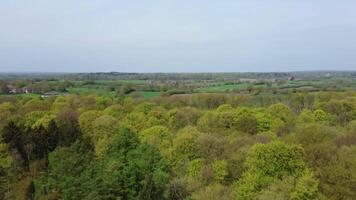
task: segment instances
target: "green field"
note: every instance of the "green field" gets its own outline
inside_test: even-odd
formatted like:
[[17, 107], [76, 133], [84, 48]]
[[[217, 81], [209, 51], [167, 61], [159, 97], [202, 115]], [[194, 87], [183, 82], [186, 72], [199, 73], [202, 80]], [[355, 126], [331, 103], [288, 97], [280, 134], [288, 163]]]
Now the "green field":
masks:
[[24, 93], [20, 93], [22, 94], [0, 94], [1, 97], [12, 97], [10, 96], [19, 97], [31, 97], [31, 98], [35, 97], [39, 97], [42, 95], [30, 93], [26, 94]]
[[95, 81], [95, 83], [100, 84], [105, 84], [116, 83], [131, 84], [146, 84], [149, 82], [146, 80], [97, 80], [99, 81]]
[[134, 92], [129, 95], [132, 96], [138, 95], [143, 98], [148, 99], [154, 98], [160, 96], [161, 94], [161, 92], [157, 92], [145, 91], [137, 91], [139, 92]]
[[69, 88], [68, 91], [69, 93], [74, 94], [83, 94], [96, 93], [100, 91], [99, 89], [95, 88], [78, 87], [72, 87], [74, 88]]
[[[247, 83], [241, 83], [237, 84], [229, 84], [213, 85], [205, 87], [200, 88], [196, 91], [201, 92], [225, 92], [227, 90], [235, 90], [233, 89], [244, 90], [248, 88], [248, 87], [252, 85], [253, 87], [253, 84]], [[256, 87], [255, 85], [254, 87]]]

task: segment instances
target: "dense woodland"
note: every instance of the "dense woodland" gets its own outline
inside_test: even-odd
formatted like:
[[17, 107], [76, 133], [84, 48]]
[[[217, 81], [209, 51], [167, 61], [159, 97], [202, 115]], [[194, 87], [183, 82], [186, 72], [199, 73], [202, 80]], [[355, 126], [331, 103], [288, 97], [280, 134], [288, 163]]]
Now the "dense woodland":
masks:
[[[151, 200], [251, 200], [315, 200], [349, 200], [356, 199], [356, 90], [348, 84], [346, 89], [335, 86], [333, 91], [310, 91], [282, 90], [278, 87], [260, 92], [234, 93], [229, 92], [209, 93], [194, 92], [182, 94], [161, 95], [154, 98], [135, 98], [122, 91], [121, 84], [119, 89], [109, 96], [99, 93], [71, 93], [45, 98], [34, 95], [0, 95], [0, 199], [36, 199], [40, 200], [69, 199], [98, 199], [129, 200], [134, 199]], [[20, 80], [12, 77], [4, 80], [3, 85], [34, 82], [30, 80]], [[55, 87], [67, 89], [74, 86], [66, 81], [50, 83]], [[355, 83], [354, 79], [345, 79], [342, 83]], [[323, 85], [331, 89], [332, 85]], [[198, 84], [203, 81], [193, 80]]]

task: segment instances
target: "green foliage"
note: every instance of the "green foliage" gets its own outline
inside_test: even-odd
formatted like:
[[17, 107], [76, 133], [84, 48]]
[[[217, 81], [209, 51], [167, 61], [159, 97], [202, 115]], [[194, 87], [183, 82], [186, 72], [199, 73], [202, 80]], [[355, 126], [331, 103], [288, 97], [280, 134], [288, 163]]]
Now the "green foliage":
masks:
[[238, 131], [239, 131], [251, 134], [256, 134], [258, 130], [258, 122], [256, 118], [252, 113], [248, 112], [242, 112], [233, 120], [235, 120], [234, 123]]
[[87, 111], [83, 113], [82, 113], [79, 118], [79, 122], [80, 128], [82, 132], [85, 136], [90, 137], [92, 134], [93, 136], [93, 123], [96, 119], [102, 115], [103, 114], [99, 111]]
[[213, 176], [215, 181], [219, 183], [223, 183], [225, 179], [228, 174], [228, 170], [227, 166], [228, 164], [226, 160], [215, 160], [212, 165], [213, 171]]
[[226, 130], [227, 129], [235, 128], [234, 125], [234, 117], [233, 119], [234, 113], [231, 111], [227, 111], [225, 112], [221, 112], [217, 113], [217, 123], [218, 127]]
[[213, 132], [217, 130], [219, 126], [219, 121], [217, 120], [221, 119], [217, 112], [212, 111], [208, 111], [210, 112], [205, 112], [199, 119], [197, 122], [197, 127], [198, 127], [200, 131], [207, 132]]
[[33, 111], [48, 111], [50, 108], [50, 103], [46, 101], [43, 101], [39, 99], [32, 99], [28, 101], [23, 105], [23, 111], [26, 111], [27, 113]]
[[290, 145], [280, 142], [273, 142], [268, 144], [257, 144], [252, 147], [249, 152], [246, 160], [246, 164], [248, 169], [243, 176], [242, 179], [237, 182], [235, 188], [235, 194], [237, 199], [253, 199], [257, 197], [258, 193], [261, 193], [261, 190], [272, 184], [276, 180], [280, 180], [290, 176], [294, 178], [298, 178], [304, 174], [306, 169], [306, 165], [304, 161], [304, 153], [302, 148], [294, 145]]
[[8, 102], [3, 102], [5, 103], [1, 103], [0, 106], [0, 111], [1, 113], [5, 112], [9, 112], [11, 113], [15, 111], [16, 110], [14, 105], [12, 103]]
[[[39, 84], [37, 91], [56, 90], [75, 92], [81, 90], [77, 95], [61, 95], [56, 97], [42, 98], [38, 96], [25, 94], [0, 96], [0, 199], [143, 199], [201, 200], [240, 199], [278, 200], [291, 199], [356, 199], [355, 189], [356, 143], [356, 93], [352, 91], [337, 91], [301, 92], [297, 85], [311, 85], [307, 80], [297, 80], [292, 82], [270, 83], [229, 83], [228, 87], [235, 87], [239, 85], [250, 85], [256, 92], [245, 90], [229, 91], [230, 94], [189, 94], [205, 87], [205, 83], [214, 85], [213, 80], [198, 82], [200, 88], [196, 88], [195, 79], [173, 82], [162, 80], [146, 85], [147, 76], [142, 78], [146, 79], [136, 83], [129, 81], [73, 81], [72, 87], [67, 83], [60, 86], [56, 81], [33, 82], [29, 84]], [[125, 88], [136, 90], [138, 93], [155, 91], [159, 93], [176, 88], [186, 94], [164, 95], [151, 100], [138, 97], [135, 93], [116, 95], [117, 91], [129, 82], [133, 85]], [[286, 86], [291, 88], [276, 88]]]
[[347, 126], [348, 131], [353, 132], [351, 133], [356, 133], [356, 120], [354, 120], [350, 122]]
[[220, 134], [199, 134], [201, 135], [197, 138], [198, 152], [200, 156], [209, 162], [212, 162], [219, 159], [227, 156], [226, 154], [233, 150], [228, 147], [232, 146], [229, 140], [225, 137], [220, 136]]
[[196, 159], [189, 162], [188, 172], [189, 176], [193, 178], [198, 181], [202, 179], [202, 171], [204, 164], [204, 160], [202, 159]]
[[251, 172], [246, 172], [243, 176], [243, 178], [237, 182], [235, 183], [234, 190], [235, 199], [240, 200], [247, 200], [254, 199], [262, 188], [265, 187], [271, 182], [272, 178], [270, 177], [263, 176], [259, 174]]
[[336, 154], [332, 156], [331, 160], [324, 166], [322, 166], [321, 178], [320, 178], [323, 184], [321, 184], [321, 188], [325, 195], [326, 195], [332, 199], [356, 199], [356, 192], [355, 188], [356, 184], [356, 145], [349, 146], [351, 147], [344, 146], [339, 149]]
[[328, 124], [328, 123], [330, 120], [330, 116], [322, 110], [318, 109], [313, 112], [312, 111], [308, 109], [304, 109], [300, 115], [298, 117], [298, 122], [301, 123], [317, 123], [315, 122], [322, 124]]
[[332, 144], [330, 144], [332, 139], [336, 136], [335, 130], [330, 127], [314, 123], [310, 124], [306, 124], [300, 125], [295, 129], [295, 133], [289, 135], [286, 139], [292, 143], [298, 144], [302, 145], [305, 152], [306, 158], [309, 163], [314, 166], [318, 166], [323, 165], [328, 162], [329, 158], [333, 153], [332, 152], [334, 148]]
[[[78, 141], [69, 147], [65, 147], [57, 149], [49, 155], [48, 162], [48, 172], [35, 180], [36, 196], [45, 199], [54, 195], [62, 198], [63, 199], [79, 199], [85, 197], [85, 195], [93, 195], [97, 189], [94, 185], [96, 181], [95, 179], [90, 180], [89, 177], [85, 177], [84, 173], [88, 167], [95, 167], [92, 165], [93, 159], [93, 154], [90, 144], [86, 141]], [[93, 168], [92, 173], [95, 172]]]
[[169, 129], [163, 126], [153, 126], [153, 127], [143, 130], [140, 134], [140, 139], [143, 143], [147, 142], [149, 144], [158, 148], [162, 154], [166, 155], [166, 153], [167, 155], [170, 147], [171, 147], [172, 143], [172, 135], [169, 130]]
[[302, 148], [298, 146], [285, 144], [281, 142], [274, 142], [267, 144], [257, 144], [253, 146], [249, 152], [246, 162], [248, 168], [252, 172], [266, 176], [282, 178], [285, 175], [300, 175], [304, 171], [305, 167], [304, 156], [304, 152]]
[[110, 115], [118, 119], [121, 119], [127, 114], [122, 105], [114, 104], [116, 105], [112, 105], [106, 108], [103, 112], [105, 115]]
[[327, 113], [322, 110], [318, 109], [313, 112], [315, 119], [315, 121], [320, 122], [325, 122], [325, 123], [329, 121], [330, 119], [330, 118]]
[[257, 128], [258, 132], [266, 132], [274, 128], [275, 123], [273, 117], [268, 113], [264, 111], [258, 111], [255, 116], [257, 121]]
[[[340, 101], [341, 100], [331, 100], [331, 101], [320, 103], [317, 107], [331, 115], [331, 122], [335, 124], [339, 124], [343, 125], [351, 121], [356, 117], [354, 113], [355, 107], [356, 105], [348, 101], [344, 100]], [[320, 114], [321, 119], [323, 119], [325, 114]]]
[[281, 200], [290, 199], [290, 197], [294, 189], [295, 182], [296, 182], [295, 178], [291, 177], [285, 177], [282, 179], [275, 179], [267, 186], [263, 189], [256, 195], [256, 199], [263, 200], [271, 200], [269, 199], [277, 200]]
[[13, 114], [15, 110], [15, 106], [11, 103], [9, 102], [5, 102], [0, 104], [0, 132], [4, 126], [10, 121], [14, 118]]
[[198, 109], [190, 107], [183, 107], [185, 108], [178, 109], [174, 109], [168, 112], [168, 122], [170, 126], [169, 127], [174, 130], [177, 130], [186, 126], [191, 125], [196, 125], [198, 120], [201, 115], [201, 113]]
[[64, 108], [57, 113], [56, 117], [56, 121], [59, 131], [60, 141], [60, 145], [67, 146], [68, 146], [74, 142], [77, 138], [81, 136], [81, 134], [78, 119], [78, 113], [74, 110], [70, 108]]
[[2, 171], [11, 167], [13, 160], [13, 159], [9, 153], [7, 152], [8, 146], [8, 145], [4, 143], [0, 143], [0, 171]]
[[319, 199], [318, 182], [313, 176], [314, 175], [310, 172], [307, 172], [301, 176], [297, 181], [295, 188], [295, 190], [291, 195], [291, 199], [294, 200], [304, 200], [315, 199]]
[[153, 109], [154, 105], [153, 103], [145, 102], [143, 103], [142, 103], [136, 106], [134, 110], [134, 112], [141, 112], [145, 114], [146, 115]]
[[197, 139], [201, 134], [195, 127], [192, 127], [188, 126], [178, 132], [176, 137], [173, 141], [173, 143], [171, 151], [171, 163], [177, 170], [177, 172], [184, 170], [186, 168], [186, 164], [190, 161], [199, 157]]
[[62, 109], [68, 107], [70, 107], [70, 105], [68, 101], [68, 98], [61, 96], [60, 96], [56, 98], [51, 107], [51, 110], [55, 113], [59, 112]]
[[12, 178], [13, 172], [12, 172], [15, 165], [15, 159], [11, 156], [10, 152], [7, 151], [9, 147], [8, 146], [8, 145], [4, 143], [0, 143], [0, 199], [5, 199], [5, 194], [9, 189], [9, 180]]
[[234, 110], [233, 109], [233, 107], [231, 105], [227, 104], [222, 104], [224, 105], [220, 105], [216, 110], [218, 112], [226, 112]]
[[230, 188], [220, 184], [212, 184], [208, 186], [201, 189], [192, 195], [192, 199], [197, 200], [230, 200], [233, 198], [232, 195]]
[[96, 119], [93, 123], [93, 133], [91, 137], [90, 137], [93, 143], [95, 148], [95, 152], [97, 156], [102, 157], [106, 151], [109, 144], [113, 136], [117, 133], [119, 128], [119, 124], [117, 119], [111, 116], [107, 115], [103, 115]]
[[281, 103], [276, 103], [278, 104], [271, 105], [268, 109], [268, 113], [272, 115], [274, 117], [281, 120], [286, 123], [286, 122], [290, 122], [292, 120], [293, 116], [292, 112], [289, 107]]
[[39, 128], [41, 127], [48, 128], [50, 123], [50, 122], [55, 120], [56, 116], [51, 114], [44, 114], [42, 117], [37, 120], [36, 121], [31, 127], [33, 129]]
[[150, 127], [160, 125], [161, 121], [155, 117], [147, 115], [142, 112], [133, 112], [129, 114], [124, 118], [123, 125], [130, 128], [136, 132], [138, 133]]
[[6, 83], [1, 81], [0, 84], [0, 94], [8, 94], [10, 91], [6, 84]]
[[146, 144], [140, 144], [136, 135], [127, 129], [121, 129], [109, 145], [107, 153], [102, 159], [98, 160], [94, 159], [94, 155], [88, 142], [82, 141], [76, 143], [68, 148], [61, 148], [50, 154], [49, 161], [48, 173], [37, 179], [35, 183], [41, 189], [36, 191], [36, 195], [45, 197], [55, 193], [62, 199], [149, 199], [160, 199], [162, 195], [168, 180], [165, 162], [159, 154], [158, 150], [151, 146]]
[[168, 185], [168, 192], [167, 199], [176, 200], [185, 200], [191, 198], [189, 197], [191, 194], [191, 188], [189, 188], [189, 183], [187, 179], [185, 178], [172, 178]]
[[313, 123], [317, 120], [316, 119], [313, 112], [312, 111], [308, 109], [304, 109], [300, 114], [298, 117], [297, 122], [300, 123]]
[[111, 105], [112, 103], [112, 98], [105, 96], [99, 96], [101, 97], [96, 97], [95, 102], [96, 100], [96, 107], [99, 107], [97, 108], [103, 109]]
[[24, 125], [27, 127], [31, 128], [35, 127], [34, 125], [38, 120], [47, 115], [49, 115], [49, 112], [39, 111], [34, 111], [29, 113], [25, 116]]

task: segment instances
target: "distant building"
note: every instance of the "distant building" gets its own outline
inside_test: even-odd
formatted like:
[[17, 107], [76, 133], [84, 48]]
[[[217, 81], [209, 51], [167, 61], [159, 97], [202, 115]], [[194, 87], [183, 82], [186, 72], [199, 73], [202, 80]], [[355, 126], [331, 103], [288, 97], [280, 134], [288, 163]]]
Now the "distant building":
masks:
[[16, 87], [17, 86], [11, 85], [7, 85], [7, 87], [9, 91], [9, 93], [14, 94], [20, 93], [21, 89]]
[[23, 93], [27, 94], [32, 92], [26, 87], [24, 87], [20, 88], [22, 87], [17, 87], [13, 85], [7, 85], [8, 90], [10, 94], [18, 94]]
[[57, 96], [60, 94], [58, 92], [52, 91], [51, 92], [47, 92], [42, 94], [41, 97], [44, 98], [48, 98], [53, 96]]
[[255, 83], [259, 81], [258, 79], [246, 78], [240, 78], [239, 81], [242, 82]]
[[23, 87], [22, 89], [22, 93], [26, 93], [26, 94], [30, 93], [27, 87]]
[[294, 76], [289, 76], [288, 79], [288, 81], [292, 81], [296, 79], [295, 78]]

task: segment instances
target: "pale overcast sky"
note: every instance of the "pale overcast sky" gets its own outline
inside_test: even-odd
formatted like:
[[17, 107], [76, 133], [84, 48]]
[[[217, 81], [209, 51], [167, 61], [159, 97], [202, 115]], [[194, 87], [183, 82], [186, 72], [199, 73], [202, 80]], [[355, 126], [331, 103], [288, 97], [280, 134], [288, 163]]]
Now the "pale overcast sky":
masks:
[[0, 72], [83, 72], [106, 71], [139, 72], [219, 72], [274, 71], [325, 70], [356, 70], [356, 0], [153, 0], [13, 0], [1, 0], [0, 7]]

